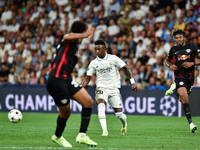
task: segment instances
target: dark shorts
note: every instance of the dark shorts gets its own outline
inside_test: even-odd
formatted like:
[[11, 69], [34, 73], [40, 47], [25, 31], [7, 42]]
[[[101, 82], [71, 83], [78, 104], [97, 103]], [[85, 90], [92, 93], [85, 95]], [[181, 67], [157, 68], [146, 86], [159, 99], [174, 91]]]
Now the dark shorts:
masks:
[[64, 106], [69, 104], [70, 102], [70, 100], [73, 96], [75, 94], [82, 88], [78, 83], [73, 80], [63, 80], [58, 78], [52, 77], [54, 76], [49, 76], [49, 78], [46, 85], [46, 88], [49, 93], [53, 98], [57, 106]]
[[194, 79], [181, 79], [177, 78], [179, 79], [175, 79], [176, 86], [176, 90], [181, 87], [185, 87], [187, 90], [189, 95], [191, 93], [194, 82]]

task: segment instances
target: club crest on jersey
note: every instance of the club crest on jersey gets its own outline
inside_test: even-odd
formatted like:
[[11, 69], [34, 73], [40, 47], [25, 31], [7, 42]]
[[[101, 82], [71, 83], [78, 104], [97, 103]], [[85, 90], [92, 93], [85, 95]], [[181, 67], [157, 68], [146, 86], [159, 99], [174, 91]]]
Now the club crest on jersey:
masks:
[[66, 99], [65, 99], [61, 100], [62, 105], [63, 104], [66, 104], [68, 100]]
[[191, 49], [187, 49], [186, 52], [189, 53], [191, 52]]
[[189, 58], [190, 58], [190, 56], [184, 55], [178, 55], [178, 60], [185, 60]]
[[183, 85], [185, 83], [181, 81], [180, 83], [179, 81], [179, 85]]
[[95, 67], [98, 68], [98, 66]]
[[112, 62], [109, 62], [109, 65], [112, 65]]

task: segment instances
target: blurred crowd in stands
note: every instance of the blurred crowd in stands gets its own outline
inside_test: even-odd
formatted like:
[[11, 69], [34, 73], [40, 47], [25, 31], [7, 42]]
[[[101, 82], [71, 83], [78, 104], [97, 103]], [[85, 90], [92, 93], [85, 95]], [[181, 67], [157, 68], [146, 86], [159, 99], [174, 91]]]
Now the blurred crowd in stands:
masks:
[[[107, 53], [117, 55], [128, 64], [132, 71], [136, 82], [140, 90], [145, 89], [155, 89], [166, 90], [174, 80], [173, 73], [164, 65], [164, 61], [168, 54], [171, 47], [175, 45], [175, 41], [171, 34], [173, 28], [179, 28], [186, 31], [186, 41], [195, 44], [200, 50], [200, 0], [0, 0], [0, 84], [26, 84], [30, 85], [41, 84], [45, 84], [48, 79], [49, 72], [54, 54], [57, 46], [62, 39], [63, 35], [69, 32], [71, 24], [77, 20], [83, 21], [90, 27], [95, 27], [95, 31], [93, 35], [83, 40], [79, 47], [77, 54], [79, 59], [72, 74], [73, 78], [80, 84], [84, 78], [90, 61], [96, 58], [94, 47], [94, 41], [100, 39], [106, 42]], [[121, 82], [122, 86], [129, 86], [130, 83], [124, 70], [120, 69]], [[199, 71], [200, 67], [196, 66], [195, 75], [195, 82], [194, 86], [200, 86], [200, 78]], [[93, 75], [89, 86], [95, 86], [97, 76]]]

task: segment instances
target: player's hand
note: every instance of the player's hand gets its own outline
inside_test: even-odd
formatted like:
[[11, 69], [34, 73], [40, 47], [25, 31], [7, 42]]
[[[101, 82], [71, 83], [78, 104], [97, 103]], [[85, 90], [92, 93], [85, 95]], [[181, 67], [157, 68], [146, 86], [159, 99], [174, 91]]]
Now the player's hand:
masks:
[[86, 33], [88, 38], [89, 35], [92, 35], [94, 33], [95, 29], [96, 28], [92, 27], [88, 29]]
[[137, 86], [135, 83], [133, 84], [132, 85], [132, 90], [134, 91], [138, 91]]
[[182, 65], [183, 67], [187, 69], [188, 68], [192, 67], [194, 64], [194, 62], [184, 62]]
[[177, 66], [173, 64], [173, 65], [170, 66], [170, 70], [174, 71], [179, 69], [178, 68]]

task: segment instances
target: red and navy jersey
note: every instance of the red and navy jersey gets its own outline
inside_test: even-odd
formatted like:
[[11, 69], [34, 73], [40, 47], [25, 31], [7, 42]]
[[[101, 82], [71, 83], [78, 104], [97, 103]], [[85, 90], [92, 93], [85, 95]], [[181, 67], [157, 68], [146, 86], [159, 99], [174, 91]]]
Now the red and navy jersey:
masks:
[[178, 46], [174, 46], [170, 49], [168, 57], [171, 61], [172, 59], [176, 60], [172, 63], [175, 64], [178, 68], [178, 70], [174, 71], [174, 77], [177, 78], [194, 79], [194, 66], [191, 67], [186, 69], [181, 65], [185, 62], [195, 62], [195, 58], [200, 52], [194, 44], [188, 43], [186, 45], [182, 47]]
[[62, 42], [58, 45], [56, 49], [56, 53], [53, 61], [52, 64], [50, 72], [50, 75], [55, 77], [58, 78], [62, 79], [67, 80], [72, 78], [71, 75], [72, 72], [74, 67], [78, 60], [76, 55], [78, 48], [78, 40], [74, 40], [73, 42], [68, 42], [64, 40], [62, 40]]

